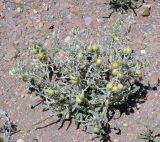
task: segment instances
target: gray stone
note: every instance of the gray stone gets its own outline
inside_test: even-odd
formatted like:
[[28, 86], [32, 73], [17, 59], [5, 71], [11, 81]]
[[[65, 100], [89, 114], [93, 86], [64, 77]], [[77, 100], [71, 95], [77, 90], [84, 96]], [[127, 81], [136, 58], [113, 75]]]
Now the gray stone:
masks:
[[91, 24], [93, 20], [91, 17], [86, 17], [85, 20], [85, 25], [87, 25], [87, 26]]

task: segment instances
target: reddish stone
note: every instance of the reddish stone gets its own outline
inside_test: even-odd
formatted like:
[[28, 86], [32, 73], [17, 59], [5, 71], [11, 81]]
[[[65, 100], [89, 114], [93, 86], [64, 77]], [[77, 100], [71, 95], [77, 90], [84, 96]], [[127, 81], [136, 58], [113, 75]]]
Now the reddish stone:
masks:
[[15, 0], [15, 3], [20, 4], [18, 3], [22, 3], [22, 0]]
[[70, 7], [72, 8], [69, 8], [71, 13], [74, 14], [74, 15], [82, 18], [83, 17], [83, 13], [82, 15], [81, 11], [75, 9], [75, 7]]
[[67, 2], [64, 2], [63, 4], [63, 8], [64, 7], [69, 9], [74, 7], [75, 6]]
[[139, 110], [138, 112], [137, 110], [135, 113], [136, 116], [139, 116], [140, 114]]
[[154, 97], [152, 96], [148, 96], [147, 100], [148, 99], [149, 100], [153, 100]]
[[105, 2], [104, 0], [96, 0], [97, 5], [98, 4], [101, 4]]
[[98, 22], [95, 20], [94, 20], [91, 25], [91, 26], [93, 29], [97, 29], [98, 27]]
[[78, 26], [80, 28], [84, 28], [84, 24], [81, 19], [78, 19], [76, 18], [72, 20], [72, 24], [73, 22], [74, 26]]
[[71, 23], [67, 23], [69, 24], [66, 24], [66, 29], [67, 31], [71, 31], [71, 29], [75, 26]]
[[134, 124], [131, 125], [132, 128], [136, 128], [136, 125]]

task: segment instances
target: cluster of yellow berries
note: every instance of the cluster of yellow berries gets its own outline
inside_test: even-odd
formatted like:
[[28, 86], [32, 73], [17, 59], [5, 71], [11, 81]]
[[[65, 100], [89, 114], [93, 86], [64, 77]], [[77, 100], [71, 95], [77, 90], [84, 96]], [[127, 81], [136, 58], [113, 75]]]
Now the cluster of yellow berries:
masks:
[[115, 84], [111, 82], [109, 82], [108, 84], [107, 82], [106, 89], [107, 89], [115, 93], [119, 91], [123, 90], [124, 87], [123, 84], [119, 83], [115, 83]]
[[[108, 83], [107, 83], [106, 87], [109, 91], [110, 90], [115, 93], [122, 90], [124, 88], [123, 84], [119, 83], [114, 83], [110, 82]], [[122, 80], [124, 76], [125, 75], [121, 72], [119, 72], [118, 68], [119, 70], [119, 63], [118, 62], [114, 62], [113, 64], [112, 62], [112, 74], [113, 76], [117, 76], [119, 80]]]
[[70, 79], [71, 77], [71, 83], [74, 85], [78, 85], [80, 81], [80, 78], [78, 77], [72, 77], [71, 75]]
[[119, 63], [118, 62], [114, 62], [113, 64], [112, 62], [112, 74], [113, 76], [117, 76], [118, 78], [118, 79], [122, 80], [124, 76], [124, 75], [121, 71], [120, 73], [118, 69], [119, 67]]
[[45, 89], [44, 88], [44, 92], [50, 96], [54, 95], [58, 95], [59, 91], [58, 90], [54, 88], [49, 87]]
[[[119, 71], [119, 66], [121, 65], [117, 62], [113, 62], [112, 65], [112, 76], [114, 76], [115, 77], [116, 75], [118, 79], [121, 80], [124, 78], [124, 74], [123, 73]], [[107, 83], [106, 87], [109, 91], [110, 90], [115, 93], [122, 90], [123, 88], [124, 90], [124, 87], [122, 83], [114, 83], [111, 82]], [[129, 47], [127, 46], [123, 48], [122, 51], [123, 55], [130, 55], [132, 53], [132, 49]]]
[[80, 105], [84, 102], [85, 98], [84, 96], [84, 92], [82, 92], [82, 93], [76, 96], [76, 102], [79, 106]]
[[43, 61], [47, 62], [48, 60], [45, 49], [44, 49], [41, 47], [37, 48], [33, 47], [31, 49], [31, 53], [34, 54], [36, 54], [38, 59], [42, 60]]
[[[98, 45], [96, 44], [91, 44], [93, 45], [89, 45], [87, 48], [87, 52], [89, 53], [93, 53], [98, 51], [99, 49]], [[103, 61], [101, 57], [99, 57], [101, 56], [97, 57], [95, 63], [96, 61], [96, 65], [101, 65]], [[82, 50], [78, 53], [77, 57], [78, 59], [82, 59], [84, 55], [83, 51]]]

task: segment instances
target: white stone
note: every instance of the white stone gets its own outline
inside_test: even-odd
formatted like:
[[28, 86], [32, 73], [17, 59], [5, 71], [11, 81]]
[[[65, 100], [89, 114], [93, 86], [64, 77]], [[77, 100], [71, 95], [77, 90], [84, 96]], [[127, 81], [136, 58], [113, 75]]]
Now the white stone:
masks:
[[124, 127], [128, 127], [128, 124], [126, 123], [123, 124]]
[[22, 11], [20, 7], [19, 6], [16, 10], [17, 12], [21, 12]]
[[146, 51], [145, 50], [141, 50], [141, 54], [146, 54]]
[[33, 12], [35, 14], [39, 13], [38, 12], [38, 11], [34, 9]]
[[71, 38], [68, 36], [65, 38], [65, 42], [69, 42]]
[[20, 139], [18, 139], [17, 142], [24, 142], [24, 140]]

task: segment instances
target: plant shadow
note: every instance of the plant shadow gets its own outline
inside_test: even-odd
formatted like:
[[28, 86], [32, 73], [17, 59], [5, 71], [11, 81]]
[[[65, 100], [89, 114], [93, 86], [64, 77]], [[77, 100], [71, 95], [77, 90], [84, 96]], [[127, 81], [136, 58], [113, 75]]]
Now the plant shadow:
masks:
[[[137, 109], [137, 110], [139, 109], [138, 105], [146, 102], [148, 94], [148, 91], [156, 91], [160, 85], [160, 81], [159, 78], [156, 85], [152, 87], [148, 81], [148, 85], [145, 85], [140, 82], [141, 81], [136, 81], [135, 84], [141, 88], [136, 92], [137, 93], [133, 95], [127, 98], [127, 99], [124, 103], [112, 106], [111, 106], [109, 110], [110, 110], [109, 114], [107, 114], [108, 116], [109, 121], [114, 118], [115, 119], [119, 119], [122, 115], [123, 114], [129, 115], [135, 112], [134, 110]], [[119, 117], [114, 117], [117, 110], [119, 111]]]

